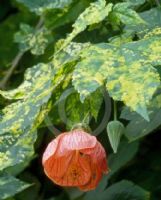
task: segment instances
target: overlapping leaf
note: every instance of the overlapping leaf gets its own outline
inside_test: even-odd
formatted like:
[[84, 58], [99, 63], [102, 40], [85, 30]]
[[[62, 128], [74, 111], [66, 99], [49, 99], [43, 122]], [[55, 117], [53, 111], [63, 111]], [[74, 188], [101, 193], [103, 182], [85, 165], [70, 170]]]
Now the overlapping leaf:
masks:
[[82, 55], [82, 61], [78, 63], [74, 72], [73, 77], [73, 84], [75, 88], [80, 94], [81, 102], [91, 93], [106, 82], [107, 84], [107, 88], [111, 97], [116, 100], [122, 101], [133, 110], [137, 112], [141, 115], [147, 120], [149, 119], [146, 107], [147, 104], [151, 99], [153, 95], [160, 83], [159, 75], [152, 65], [158, 65], [161, 61], [161, 41], [159, 35], [157, 38], [156, 36], [141, 40], [136, 42], [132, 42], [124, 44], [119, 47], [114, 46], [109, 44], [104, 44], [94, 45], [88, 48]]
[[39, 15], [48, 10], [59, 8], [57, 9], [61, 9], [71, 4], [73, 0], [44, 0], [46, 1], [42, 0], [31, 0], [33, 1], [25, 0], [16, 0], [16, 1], [21, 3], [28, 7], [30, 11], [34, 12]]
[[50, 36], [50, 31], [45, 28], [43, 28], [39, 30], [35, 30], [30, 26], [26, 24], [21, 24], [20, 27], [20, 31], [16, 33], [14, 38], [15, 40], [19, 45], [20, 51], [24, 52], [28, 50], [31, 50], [31, 53], [35, 55], [40, 55], [44, 53], [45, 49], [47, 46], [50, 40], [51, 34]]

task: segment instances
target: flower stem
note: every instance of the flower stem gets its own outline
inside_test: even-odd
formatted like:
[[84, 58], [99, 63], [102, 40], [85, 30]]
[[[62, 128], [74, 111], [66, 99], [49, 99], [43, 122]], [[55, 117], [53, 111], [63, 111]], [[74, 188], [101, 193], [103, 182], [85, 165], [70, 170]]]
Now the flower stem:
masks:
[[115, 100], [114, 103], [114, 120], [117, 120], [117, 104]]

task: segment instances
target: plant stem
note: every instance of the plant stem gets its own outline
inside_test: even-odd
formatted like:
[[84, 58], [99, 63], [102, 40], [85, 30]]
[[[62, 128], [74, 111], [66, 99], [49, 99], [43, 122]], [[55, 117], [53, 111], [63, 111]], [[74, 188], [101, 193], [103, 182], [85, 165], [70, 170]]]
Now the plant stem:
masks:
[[114, 103], [114, 120], [117, 120], [117, 104], [115, 100]]
[[7, 72], [5, 76], [0, 83], [0, 88], [5, 89], [5, 87], [7, 83], [14, 71], [18, 65], [18, 64], [22, 57], [24, 53], [23, 52], [19, 52], [12, 62], [12, 64], [8, 71]]
[[[8, 81], [12, 75], [19, 63], [25, 52], [22, 52], [20, 51], [13, 60], [11, 66], [8, 70], [6, 74], [0, 83], [0, 87], [1, 89], [5, 89], [6, 86]], [[43, 17], [41, 17], [38, 22], [35, 28], [35, 32], [36, 31], [42, 28], [43, 23], [44, 21]]]

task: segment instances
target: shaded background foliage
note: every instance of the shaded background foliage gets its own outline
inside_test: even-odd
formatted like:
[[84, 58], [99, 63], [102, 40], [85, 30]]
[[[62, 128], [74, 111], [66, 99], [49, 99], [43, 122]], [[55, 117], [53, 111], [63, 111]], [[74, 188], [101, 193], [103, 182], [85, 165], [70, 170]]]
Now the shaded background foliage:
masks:
[[[69, 200], [88, 200], [92, 199], [111, 200], [161, 200], [161, 159], [160, 155], [161, 149], [160, 143], [161, 109], [160, 87], [161, 43], [161, 2], [157, 0], [126, 0], [122, 1], [116, 0], [106, 1], [78, 0], [55, 0], [51, 1], [37, 0], [0, 0], [0, 36], [1, 40], [0, 51], [0, 84], [1, 90], [0, 105], [1, 109], [0, 116], [0, 199], [17, 200]], [[107, 151], [110, 173], [104, 177], [96, 190], [86, 193], [73, 189], [62, 188], [53, 184], [44, 174], [41, 162], [42, 154], [47, 144], [54, 136], [52, 124], [61, 131], [69, 130], [75, 124], [81, 122], [88, 123], [93, 131], [99, 125], [105, 112], [112, 112], [109, 121], [114, 120], [116, 110], [114, 109], [115, 101], [117, 101], [117, 118], [126, 128], [120, 136], [118, 130], [111, 140], [119, 145], [116, 155], [112, 150], [108, 138], [106, 128], [97, 136]], [[107, 89], [111, 99], [111, 108], [106, 108], [102, 92]], [[63, 121], [59, 113], [66, 113], [67, 120]], [[72, 89], [72, 93], [68, 95], [64, 92]]]

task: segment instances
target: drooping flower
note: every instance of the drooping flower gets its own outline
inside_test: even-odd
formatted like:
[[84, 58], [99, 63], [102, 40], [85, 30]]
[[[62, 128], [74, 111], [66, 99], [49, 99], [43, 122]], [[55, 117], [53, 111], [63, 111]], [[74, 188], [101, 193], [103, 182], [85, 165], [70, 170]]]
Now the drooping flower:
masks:
[[61, 186], [79, 187], [79, 189], [86, 191], [90, 190], [95, 189], [102, 177], [102, 174], [108, 172], [107, 164], [106, 159], [106, 154], [104, 149], [101, 144], [97, 141], [96, 137], [91, 135], [80, 129], [77, 129], [72, 131], [63, 133], [59, 135], [56, 139], [52, 140], [47, 147], [43, 155], [43, 161], [44, 170], [47, 176], [55, 183]]

